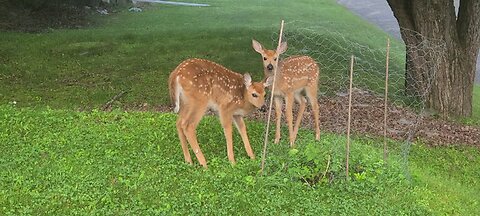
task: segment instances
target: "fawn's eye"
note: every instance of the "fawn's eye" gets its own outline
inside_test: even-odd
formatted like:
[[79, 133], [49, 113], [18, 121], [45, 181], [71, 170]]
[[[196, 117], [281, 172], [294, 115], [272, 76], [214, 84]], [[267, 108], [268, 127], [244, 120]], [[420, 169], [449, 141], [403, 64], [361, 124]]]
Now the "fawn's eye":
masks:
[[278, 58], [274, 58], [274, 61], [278, 60], [276, 59]]
[[265, 62], [267, 59], [266, 57], [263, 58]]
[[252, 93], [252, 96], [256, 98], [257, 97], [259, 96], [255, 93]]

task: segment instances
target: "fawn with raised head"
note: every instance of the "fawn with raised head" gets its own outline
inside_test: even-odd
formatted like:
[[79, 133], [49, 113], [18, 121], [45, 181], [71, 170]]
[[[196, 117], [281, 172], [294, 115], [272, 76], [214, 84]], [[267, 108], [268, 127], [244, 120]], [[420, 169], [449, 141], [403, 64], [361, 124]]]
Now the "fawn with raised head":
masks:
[[[257, 40], [252, 40], [252, 45], [255, 51], [261, 54], [264, 67], [264, 74], [265, 78], [272, 77], [275, 69], [275, 65], [277, 65], [274, 87], [274, 97], [276, 116], [276, 128], [275, 143], [279, 143], [280, 137], [281, 118], [282, 112], [282, 98], [285, 98], [286, 110], [286, 118], [288, 125], [290, 146], [294, 148], [294, 145], [300, 124], [305, 110], [306, 102], [305, 95], [311, 104], [315, 126], [316, 140], [320, 140], [319, 117], [319, 107], [317, 98], [317, 94], [319, 74], [319, 67], [315, 60], [308, 56], [294, 56], [281, 60], [279, 59], [279, 55], [283, 53], [287, 50], [287, 43], [283, 41], [276, 50], [271, 50], [265, 49]], [[295, 100], [300, 104], [297, 119], [295, 123], [295, 127], [293, 127], [293, 106]]]
[[265, 99], [265, 88], [271, 84], [271, 78], [263, 82], [252, 82], [250, 75], [246, 74], [242, 75], [234, 72], [212, 61], [201, 59], [188, 59], [179, 64], [169, 77], [169, 88], [171, 100], [175, 105], [174, 111], [179, 113], [176, 125], [178, 134], [186, 162], [192, 164], [192, 160], [188, 149], [187, 142], [189, 143], [199, 162], [202, 166], [207, 167], [207, 162], [199, 146], [196, 135], [196, 129], [201, 119], [209, 108], [218, 112], [221, 124], [223, 128], [227, 144], [227, 151], [228, 159], [235, 164], [232, 139], [232, 121], [234, 122], [240, 134], [247, 153], [250, 158], [254, 159], [255, 157], [249, 142], [243, 116], [252, 111], [264, 105]]

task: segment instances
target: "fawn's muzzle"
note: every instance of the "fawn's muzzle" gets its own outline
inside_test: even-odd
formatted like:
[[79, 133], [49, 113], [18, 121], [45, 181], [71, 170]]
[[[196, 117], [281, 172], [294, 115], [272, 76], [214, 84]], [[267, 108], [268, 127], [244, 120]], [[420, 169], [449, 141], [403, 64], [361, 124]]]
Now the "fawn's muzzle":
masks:
[[265, 104], [263, 105], [259, 108], [260, 113], [261, 112], [265, 112], [263, 113], [267, 112], [268, 108]]
[[272, 69], [273, 71], [273, 66], [274, 65], [271, 64], [267, 65], [267, 69], [271, 71]]

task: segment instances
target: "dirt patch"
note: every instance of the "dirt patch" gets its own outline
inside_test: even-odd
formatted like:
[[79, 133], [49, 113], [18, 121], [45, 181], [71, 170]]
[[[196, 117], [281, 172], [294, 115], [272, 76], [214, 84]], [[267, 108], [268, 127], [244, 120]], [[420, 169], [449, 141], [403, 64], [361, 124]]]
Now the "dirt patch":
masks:
[[[467, 145], [480, 147], [480, 127], [463, 125], [457, 123], [440, 120], [425, 114], [418, 114], [410, 108], [389, 104], [388, 108], [387, 129], [387, 136], [392, 139], [401, 141], [409, 139], [415, 139], [420, 140], [431, 146], [462, 145]], [[370, 92], [356, 89], [353, 93], [352, 98], [352, 122], [351, 129], [353, 134], [366, 134], [377, 137], [383, 137], [384, 105], [384, 101], [382, 97], [376, 96]], [[347, 129], [348, 109], [348, 95], [340, 93], [333, 97], [322, 97], [319, 99], [320, 109], [320, 118], [321, 130], [339, 134], [345, 134]], [[154, 106], [144, 103], [127, 107], [126, 110], [169, 112], [173, 110], [173, 106]], [[308, 105], [302, 120], [302, 127], [307, 128], [313, 128], [314, 122]], [[262, 112], [257, 111], [247, 116], [248, 120], [249, 119], [267, 122], [267, 114]], [[272, 126], [274, 130], [274, 110], [272, 109]], [[284, 115], [282, 115], [282, 125], [286, 125]], [[294, 107], [295, 114], [298, 107]], [[210, 112], [207, 114], [214, 114]]]
[[[480, 147], [480, 128], [446, 121], [438, 119], [426, 113], [419, 114], [409, 107], [396, 106], [390, 103], [388, 106], [387, 131], [387, 137], [397, 140], [419, 139], [430, 145], [470, 145]], [[369, 92], [356, 89], [352, 96], [352, 130], [354, 133], [367, 134], [383, 137], [384, 126], [384, 101], [382, 97], [376, 96]], [[337, 96], [333, 98], [323, 98], [319, 100], [320, 106], [324, 109], [321, 115], [322, 125], [326, 130], [339, 133], [343, 133], [346, 129], [348, 101], [348, 95]], [[303, 121], [309, 121], [305, 117]]]

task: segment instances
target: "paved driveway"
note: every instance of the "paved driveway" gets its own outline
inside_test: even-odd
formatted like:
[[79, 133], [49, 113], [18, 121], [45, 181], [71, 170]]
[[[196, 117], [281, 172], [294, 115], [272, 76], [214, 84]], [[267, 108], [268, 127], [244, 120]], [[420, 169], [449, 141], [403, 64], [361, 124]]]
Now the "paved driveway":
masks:
[[[356, 14], [370, 22], [375, 24], [393, 36], [399, 38], [401, 38], [398, 24], [386, 0], [337, 0], [338, 3], [344, 6], [349, 9]], [[476, 83], [480, 84], [480, 55], [477, 59]], [[458, 0], [455, 0], [455, 4], [458, 5]]]

